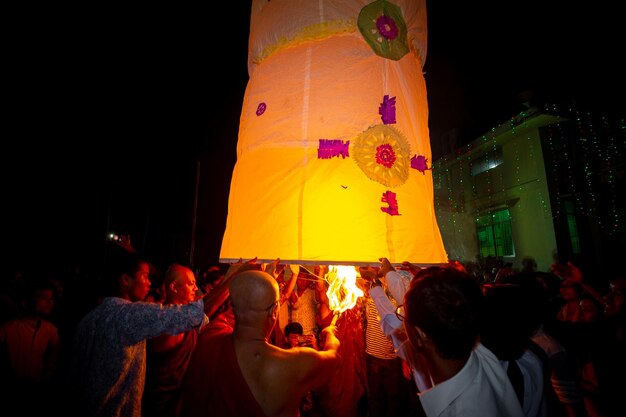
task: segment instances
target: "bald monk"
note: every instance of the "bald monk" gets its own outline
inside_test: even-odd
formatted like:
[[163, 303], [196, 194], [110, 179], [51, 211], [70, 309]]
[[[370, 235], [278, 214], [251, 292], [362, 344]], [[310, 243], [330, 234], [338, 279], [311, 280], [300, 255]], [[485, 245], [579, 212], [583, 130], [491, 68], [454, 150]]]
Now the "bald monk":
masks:
[[[207, 327], [205, 326], [177, 334], [163, 334], [147, 341], [146, 382], [143, 398], [142, 411], [145, 417], [165, 417], [174, 416], [180, 393], [180, 385], [192, 354], [196, 346], [198, 334]], [[164, 305], [183, 305], [196, 301], [199, 297], [195, 276], [192, 270], [185, 266], [175, 263], [170, 266], [165, 274], [163, 285], [165, 296]], [[208, 317], [212, 316], [219, 307], [228, 297], [228, 283], [235, 271], [241, 269], [242, 263], [232, 265], [222, 282], [217, 286], [204, 298], [205, 316], [205, 325], [209, 322]]]
[[329, 326], [322, 330], [322, 343], [320, 352], [304, 346], [287, 350], [271, 345], [268, 339], [278, 319], [280, 293], [277, 283], [269, 274], [259, 271], [245, 271], [235, 276], [230, 285], [230, 293], [235, 322], [234, 330], [230, 332], [220, 329], [212, 330], [210, 323], [208, 329], [200, 335], [183, 382], [180, 408], [182, 417], [201, 416], [294, 417], [299, 415], [300, 400], [305, 393], [329, 382], [338, 368], [340, 359], [338, 353], [340, 343], [335, 334], [336, 326]]

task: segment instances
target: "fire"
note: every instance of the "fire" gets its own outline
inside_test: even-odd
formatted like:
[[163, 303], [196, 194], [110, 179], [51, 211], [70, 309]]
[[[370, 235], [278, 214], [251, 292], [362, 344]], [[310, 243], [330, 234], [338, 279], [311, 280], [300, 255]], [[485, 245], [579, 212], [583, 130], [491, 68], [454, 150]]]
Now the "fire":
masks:
[[330, 265], [329, 270], [325, 277], [326, 280], [329, 284], [327, 294], [329, 301], [329, 308], [337, 315], [354, 307], [358, 298], [364, 295], [363, 291], [356, 286], [357, 271], [354, 267], [341, 265], [337, 266]]

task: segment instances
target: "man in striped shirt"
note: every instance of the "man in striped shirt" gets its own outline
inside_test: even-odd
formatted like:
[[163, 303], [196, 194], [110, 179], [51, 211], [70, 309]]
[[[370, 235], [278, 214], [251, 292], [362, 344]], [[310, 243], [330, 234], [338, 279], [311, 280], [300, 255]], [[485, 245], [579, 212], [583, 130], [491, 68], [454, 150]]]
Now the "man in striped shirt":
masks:
[[[383, 333], [375, 304], [371, 297], [366, 296], [365, 308], [367, 321], [365, 329], [365, 342], [369, 417], [407, 415], [409, 411], [409, 389], [410, 383], [403, 375], [403, 367], [402, 360], [396, 355], [394, 346], [391, 340]], [[396, 305], [400, 304], [388, 294], [391, 301]], [[383, 277], [383, 285], [385, 286]]]

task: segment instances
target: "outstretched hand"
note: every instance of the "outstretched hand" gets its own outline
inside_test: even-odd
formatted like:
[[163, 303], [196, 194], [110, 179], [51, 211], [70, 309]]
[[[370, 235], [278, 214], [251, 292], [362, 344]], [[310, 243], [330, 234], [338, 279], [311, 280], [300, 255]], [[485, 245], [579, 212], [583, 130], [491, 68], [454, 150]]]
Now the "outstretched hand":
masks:
[[337, 336], [337, 326], [331, 323], [331, 324], [324, 328], [320, 332], [320, 345], [323, 350], [327, 351], [331, 350], [338, 351], [340, 347], [341, 343]]
[[114, 239], [114, 242], [119, 246], [128, 252], [132, 253], [136, 253], [136, 249], [132, 246], [131, 239], [130, 235], [116, 235], [117, 239]]
[[453, 260], [449, 260], [447, 266], [448, 267], [455, 269], [460, 272], [462, 272], [466, 273], [467, 271], [464, 265], [458, 261], [457, 260], [451, 261]]
[[275, 279], [277, 279], [279, 274], [280, 274], [280, 271], [278, 271], [278, 265], [280, 261], [280, 258], [278, 258], [273, 261], [265, 266], [265, 272], [272, 276]]
[[235, 274], [243, 272], [249, 270], [257, 270], [258, 266], [257, 262], [258, 256], [249, 260], [244, 263], [241, 258], [238, 262], [231, 264], [225, 275], [224, 280], [226, 280]]
[[559, 263], [555, 263], [550, 266], [551, 271], [557, 276], [564, 280], [570, 280], [577, 283], [582, 283], [584, 277], [582, 271], [576, 266], [570, 262], [566, 262], [568, 263], [565, 265]]
[[300, 269], [300, 265], [296, 264], [289, 264], [288, 267], [291, 272], [292, 275], [291, 276], [293, 280], [293, 277], [297, 277], [299, 274]]
[[359, 267], [359, 271], [361, 278], [370, 282], [374, 280], [378, 277], [379, 268], [368, 266], [364, 266], [366, 267]]
[[379, 271], [378, 274], [380, 277], [385, 277], [387, 273], [391, 271], [395, 271], [395, 269], [390, 262], [386, 257], [383, 257], [379, 259], [381, 263], [381, 266]]
[[407, 261], [403, 261], [405, 262], [402, 262], [403, 269], [408, 270], [414, 277], [422, 268]]

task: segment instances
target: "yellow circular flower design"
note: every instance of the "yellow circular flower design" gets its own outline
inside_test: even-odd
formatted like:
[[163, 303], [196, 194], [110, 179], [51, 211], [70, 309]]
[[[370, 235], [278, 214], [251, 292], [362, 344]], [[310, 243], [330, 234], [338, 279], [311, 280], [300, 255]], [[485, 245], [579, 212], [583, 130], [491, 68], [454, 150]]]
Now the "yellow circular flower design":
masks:
[[361, 170], [371, 179], [388, 187], [395, 187], [401, 185], [408, 179], [410, 170], [410, 145], [400, 131], [388, 125], [377, 125], [369, 128], [356, 137], [350, 151], [353, 158]]

